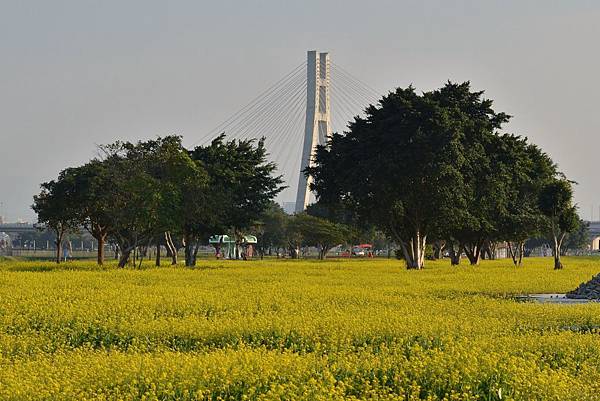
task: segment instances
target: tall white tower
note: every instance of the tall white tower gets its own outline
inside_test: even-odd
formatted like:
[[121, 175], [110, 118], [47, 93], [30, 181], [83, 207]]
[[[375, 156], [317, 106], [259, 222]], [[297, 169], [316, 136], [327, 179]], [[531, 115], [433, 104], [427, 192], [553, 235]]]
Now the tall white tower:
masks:
[[306, 177], [302, 171], [306, 168], [313, 165], [313, 158], [317, 144], [325, 144], [331, 133], [330, 100], [330, 58], [328, 53], [319, 53], [316, 51], [308, 51], [307, 56], [307, 99], [304, 142], [300, 167], [300, 173], [295, 208], [296, 212], [300, 212], [304, 211], [306, 207], [314, 198], [310, 193], [309, 186], [311, 179]]

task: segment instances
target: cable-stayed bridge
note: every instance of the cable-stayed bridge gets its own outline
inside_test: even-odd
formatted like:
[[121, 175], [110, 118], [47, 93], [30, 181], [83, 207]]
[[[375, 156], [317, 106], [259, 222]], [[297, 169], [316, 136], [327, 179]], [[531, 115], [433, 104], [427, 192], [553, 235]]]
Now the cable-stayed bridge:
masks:
[[310, 164], [315, 147], [319, 144], [324, 144], [331, 133], [344, 131], [354, 116], [361, 115], [366, 107], [377, 102], [381, 95], [375, 90], [342, 67], [333, 62], [329, 54], [310, 50], [307, 54], [307, 61], [297, 65], [281, 78], [220, 124], [201, 137], [194, 145], [207, 145], [221, 133], [225, 133], [228, 139], [245, 139], [265, 137], [265, 143], [271, 159], [278, 165], [279, 173], [283, 175], [288, 188], [280, 195], [281, 199], [296, 199], [295, 211], [302, 211], [313, 199], [307, 188], [309, 183], [300, 172]]

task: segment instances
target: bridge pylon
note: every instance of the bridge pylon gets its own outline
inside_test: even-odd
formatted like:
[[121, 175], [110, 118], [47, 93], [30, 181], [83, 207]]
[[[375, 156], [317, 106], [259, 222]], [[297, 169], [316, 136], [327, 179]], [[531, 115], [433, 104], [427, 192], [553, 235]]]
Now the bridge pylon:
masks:
[[329, 52], [318, 52], [313, 50], [307, 52], [307, 89], [305, 130], [302, 157], [300, 165], [300, 173], [295, 208], [296, 213], [303, 212], [314, 199], [309, 188], [312, 179], [303, 174], [304, 169], [313, 165], [316, 146], [320, 144], [325, 144], [331, 134], [330, 86], [331, 82], [330, 73], [331, 68]]

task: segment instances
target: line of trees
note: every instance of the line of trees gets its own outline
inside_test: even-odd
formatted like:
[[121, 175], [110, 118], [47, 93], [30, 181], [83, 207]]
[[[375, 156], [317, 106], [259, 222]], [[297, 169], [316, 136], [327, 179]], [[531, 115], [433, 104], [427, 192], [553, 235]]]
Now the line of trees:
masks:
[[43, 183], [32, 207], [37, 212], [39, 221], [54, 232], [58, 263], [61, 258], [61, 244], [68, 233], [83, 227], [98, 241], [98, 265], [104, 262], [104, 244], [110, 240], [120, 251], [119, 266], [137, 262], [148, 247], [155, 246], [159, 265], [161, 246], [165, 246], [173, 264], [177, 263], [177, 249], [184, 247], [186, 266], [195, 266], [199, 248], [210, 235], [227, 232], [241, 244], [245, 233], [257, 234], [259, 255], [282, 249], [295, 259], [306, 246], [316, 247], [322, 259], [332, 247], [365, 238], [365, 233], [382, 233], [399, 248], [399, 254], [410, 269], [423, 269], [428, 244], [433, 258], [448, 254], [452, 265], [458, 265], [463, 253], [474, 266], [484, 257], [494, 258], [496, 244], [505, 243], [515, 265], [522, 264], [526, 241], [538, 238], [549, 238], [554, 253], [554, 268], [560, 269], [565, 240], [581, 239], [584, 231], [573, 201], [573, 185], [546, 153], [523, 137], [500, 132], [511, 116], [494, 110], [481, 91], [472, 91], [468, 82], [460, 84], [449, 82], [442, 88], [418, 94], [413, 87], [397, 89], [366, 109], [366, 117], [357, 117], [349, 124], [347, 132], [333, 134], [326, 145], [318, 146], [312, 165], [304, 172], [312, 178], [311, 188], [319, 201], [302, 214], [287, 216], [272, 200], [283, 189], [281, 176], [275, 176], [276, 165], [268, 162], [263, 140], [227, 140], [223, 134], [206, 146], [185, 150], [178, 135], [135, 143], [119, 142], [99, 147], [100, 156], [83, 165], [63, 170], [56, 179]]
[[257, 223], [253, 232], [257, 233], [258, 251], [261, 257], [265, 254], [272, 255], [274, 251], [278, 256], [285, 254], [294, 259], [302, 257], [302, 250], [311, 247], [316, 248], [318, 252], [318, 258], [323, 260], [331, 249], [339, 245], [349, 245], [358, 240], [357, 231], [346, 225], [306, 213], [301, 213], [293, 215], [287, 215], [278, 204], [273, 203], [263, 214]]
[[185, 247], [185, 265], [194, 267], [199, 247], [212, 234], [229, 231], [241, 242], [244, 233], [251, 228], [272, 202], [273, 198], [283, 189], [281, 176], [275, 176], [276, 165], [268, 162], [263, 140], [226, 140], [222, 134], [209, 145], [187, 150], [182, 145], [180, 136], [172, 136], [134, 143], [118, 142], [100, 147], [100, 156], [79, 167], [67, 168], [60, 173], [57, 179], [41, 184], [41, 192], [34, 197], [33, 209], [38, 214], [38, 221], [54, 232], [56, 245], [56, 261], [60, 264], [62, 243], [66, 234], [83, 227], [98, 241], [97, 263], [101, 265], [104, 261], [104, 245], [108, 240], [117, 245], [120, 253], [118, 265], [123, 268], [129, 261], [135, 263], [138, 253], [151, 246], [157, 246], [157, 264], [160, 264], [160, 246], [165, 245], [173, 264], [177, 263], [177, 247]]
[[451, 264], [458, 264], [463, 252], [472, 264], [478, 264], [484, 253], [493, 251], [494, 244], [505, 241], [515, 264], [521, 264], [525, 241], [529, 238], [549, 236], [552, 240], [555, 270], [563, 267], [560, 257], [565, 236], [576, 229], [580, 222], [573, 200], [572, 184], [546, 153], [523, 137], [499, 132], [511, 116], [493, 110], [492, 101], [483, 98], [483, 92], [472, 91], [469, 82], [458, 84], [449, 82], [439, 89], [418, 94], [413, 87], [397, 89], [382, 98], [377, 106], [368, 106], [365, 118], [356, 117], [349, 125], [347, 132], [334, 134], [326, 144], [317, 149], [314, 165], [305, 172], [313, 178], [312, 189], [317, 193], [319, 208], [329, 210], [331, 216], [340, 216], [340, 209], [365, 224], [371, 224], [387, 234], [401, 249], [401, 253], [409, 269], [421, 269], [424, 265], [426, 243], [432, 243], [450, 253]]

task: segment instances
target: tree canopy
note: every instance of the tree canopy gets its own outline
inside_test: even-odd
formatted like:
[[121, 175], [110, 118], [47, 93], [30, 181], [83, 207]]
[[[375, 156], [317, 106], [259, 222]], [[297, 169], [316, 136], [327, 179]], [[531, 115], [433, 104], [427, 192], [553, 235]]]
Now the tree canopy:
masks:
[[57, 179], [45, 183], [33, 206], [41, 222], [54, 231], [58, 249], [68, 231], [85, 227], [98, 242], [98, 263], [103, 264], [103, 244], [109, 241], [118, 245], [121, 266], [133, 261], [150, 246], [157, 246], [157, 265], [162, 244], [166, 247], [173, 264], [177, 263], [177, 250], [184, 246], [186, 266], [195, 266], [199, 247], [212, 234], [227, 233], [235, 239], [237, 250], [251, 230], [258, 235], [260, 256], [268, 249], [287, 247], [295, 258], [302, 247], [318, 247], [321, 259], [335, 245], [368, 238], [391, 239], [399, 248], [398, 254], [410, 269], [423, 269], [427, 244], [432, 245], [429, 251], [436, 259], [449, 254], [452, 265], [458, 264], [463, 253], [474, 266], [484, 257], [493, 258], [498, 244], [505, 244], [515, 265], [521, 265], [527, 239], [545, 237], [551, 238], [555, 268], [563, 268], [560, 258], [566, 238], [570, 246], [584, 241], [573, 195], [572, 184], [549, 156], [523, 136], [502, 132], [511, 116], [495, 110], [482, 91], [473, 91], [469, 82], [459, 83], [448, 82], [439, 89], [419, 93], [411, 86], [394, 90], [366, 108], [364, 117], [354, 117], [346, 132], [333, 134], [325, 145], [317, 147], [312, 165], [304, 173], [312, 177], [311, 189], [316, 192], [318, 201], [301, 214], [289, 217], [272, 201], [284, 187], [282, 177], [276, 174], [276, 165], [269, 161], [264, 139], [228, 140], [223, 133], [207, 145], [186, 149], [177, 135], [136, 142], [118, 142], [100, 147], [101, 156], [83, 165], [62, 170]]
[[98, 241], [98, 264], [103, 262], [103, 244], [109, 238], [117, 244], [120, 252], [119, 266], [125, 266], [136, 249], [164, 243], [176, 263], [177, 252], [174, 237], [179, 237], [185, 247], [186, 265], [195, 265], [199, 243], [215, 232], [231, 229], [240, 234], [262, 215], [275, 195], [281, 190], [281, 178], [273, 175], [276, 166], [266, 161], [264, 141], [226, 141], [222, 135], [209, 145], [189, 151], [182, 146], [180, 137], [169, 136], [135, 143], [118, 142], [100, 147], [103, 155], [79, 167], [67, 168], [60, 173], [58, 179], [42, 184], [42, 192], [34, 198], [34, 209], [38, 214], [39, 221], [56, 231], [58, 243], [69, 229], [85, 226]]
[[483, 91], [471, 91], [470, 82], [459, 84], [448, 82], [443, 88], [418, 94], [413, 87], [396, 89], [365, 110], [365, 117], [356, 117], [346, 132], [333, 134], [327, 144], [317, 148], [314, 166], [305, 170], [313, 179], [312, 189], [316, 191], [320, 203], [332, 205], [340, 204], [357, 215], [366, 224], [373, 224], [392, 238], [400, 247], [408, 268], [421, 269], [424, 264], [425, 245], [427, 240], [442, 241], [453, 255], [466, 254], [472, 264], [478, 264], [485, 248], [498, 241], [515, 242], [520, 248], [526, 239], [541, 230], [548, 215], [543, 212], [539, 200], [543, 186], [561, 176], [555, 165], [545, 153], [522, 137], [499, 132], [510, 117], [493, 109], [491, 100], [483, 98]]

